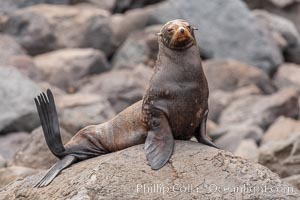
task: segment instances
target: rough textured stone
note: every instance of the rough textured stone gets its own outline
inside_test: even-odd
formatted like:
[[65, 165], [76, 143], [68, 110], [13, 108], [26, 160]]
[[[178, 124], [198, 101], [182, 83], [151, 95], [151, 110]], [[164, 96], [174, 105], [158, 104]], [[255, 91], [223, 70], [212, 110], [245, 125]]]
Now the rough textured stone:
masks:
[[37, 126], [39, 122], [36, 110], [33, 99], [39, 92], [39, 88], [36, 84], [20, 73], [14, 68], [10, 67], [4, 67], [0, 66], [0, 109], [1, 113], [0, 118], [0, 132], [17, 131], [30, 131]]
[[298, 133], [300, 133], [300, 121], [289, 118], [283, 117], [279, 117], [268, 129], [265, 133], [263, 137], [263, 142], [265, 143], [273, 141], [278, 141], [285, 140], [294, 135]]
[[37, 56], [34, 58], [34, 62], [37, 68], [42, 72], [44, 76], [44, 80], [46, 80], [50, 83], [63, 89], [67, 91], [73, 91], [77, 81], [85, 76], [91, 74], [100, 73], [109, 70], [109, 65], [104, 54], [99, 50], [89, 48], [83, 49], [73, 48], [75, 49], [64, 49], [55, 51]]
[[114, 70], [98, 75], [93, 76], [87, 79], [80, 84], [84, 86], [82, 86], [80, 92], [98, 94], [107, 97], [114, 109], [117, 113], [121, 111], [130, 105], [136, 102], [142, 98], [144, 94], [148, 84], [150, 77], [152, 73], [152, 69], [143, 65], [139, 65], [132, 69], [128, 69]]
[[59, 120], [62, 126], [71, 133], [74, 134], [82, 128], [89, 125], [94, 124], [99, 124], [104, 122], [111, 118], [116, 114], [107, 99], [103, 95], [87, 94], [81, 94], [80, 93], [76, 94], [59, 96], [56, 98], [57, 106], [58, 106]]
[[278, 174], [283, 178], [293, 175], [300, 174], [300, 161], [299, 163], [300, 155], [300, 132], [296, 132], [298, 133], [291, 135], [287, 140], [271, 141], [266, 143], [261, 146], [259, 150], [259, 162], [267, 167], [274, 172]]
[[[37, 170], [32, 169], [30, 168], [18, 166], [13, 166], [9, 167], [0, 169], [0, 188], [8, 184], [17, 180], [23, 179], [24, 178], [30, 175], [37, 173]], [[2, 198], [1, 196], [0, 198]]]
[[[292, 21], [296, 26], [299, 32], [300, 30], [300, 4], [299, 0], [244, 0], [248, 5], [251, 9], [263, 9], [286, 18]], [[288, 2], [289, 3], [284, 3], [284, 2]], [[276, 2], [278, 3], [273, 3]]]
[[0, 34], [0, 47], [1, 51], [0, 56], [0, 65], [9, 65], [14, 56], [20, 55], [24, 55], [25, 53], [24, 49], [18, 44], [14, 38], [8, 35], [2, 34]]
[[210, 91], [213, 91], [218, 89], [226, 91], [232, 91], [240, 87], [256, 84], [264, 93], [271, 93], [275, 91], [275, 89], [267, 75], [263, 71], [237, 61], [231, 60], [220, 60], [214, 59], [203, 62], [203, 68], [208, 80]]
[[239, 88], [232, 92], [220, 90], [217, 90], [210, 92], [208, 103], [209, 103], [209, 119], [211, 119], [216, 122], [218, 122], [220, 116], [223, 110], [233, 101], [250, 95], [254, 95], [261, 94], [261, 92], [259, 88], [255, 85], [248, 85], [250, 86], [246, 86]]
[[298, 96], [297, 92], [293, 89], [283, 89], [274, 94], [270, 95], [255, 95], [246, 97], [235, 101], [230, 104], [222, 113], [219, 120], [220, 124], [224, 125], [233, 124], [240, 124], [242, 123], [247, 124], [250, 126], [258, 126], [265, 129], [274, 122], [276, 118], [282, 115], [289, 117], [297, 117], [299, 113]]
[[143, 29], [147, 24], [149, 19], [149, 11], [148, 11], [144, 9], [135, 9], [127, 12], [123, 14], [115, 14], [110, 17], [110, 26], [112, 30], [113, 36], [112, 34], [114, 45], [118, 48], [127, 38], [130, 33], [139, 30]]
[[28, 77], [34, 81], [40, 81], [44, 79], [43, 73], [37, 68], [34, 62], [32, 57], [27, 55], [18, 55], [12, 57], [9, 62], [10, 65], [18, 69], [19, 72]]
[[95, 8], [90, 8], [59, 5], [45, 5], [37, 5], [21, 9], [9, 14], [8, 19], [4, 27], [4, 32], [15, 36], [20, 43], [29, 53], [33, 55], [60, 48], [91, 47], [102, 50], [107, 54], [112, 54], [112, 31], [110, 27], [108, 18], [109, 14], [107, 11]]
[[16, 10], [20, 8], [26, 7], [38, 4], [45, 4], [43, 3], [52, 4], [68, 4], [75, 0], [13, 0], [5, 1], [7, 0], [3, 0], [1, 1], [0, 2], [0, 13], [3, 12], [11, 12]]
[[221, 135], [215, 142], [216, 145], [222, 149], [229, 150], [227, 151], [233, 152], [237, 149], [241, 142], [245, 139], [251, 139], [258, 143], [261, 139], [263, 136], [263, 131], [258, 127], [254, 126], [250, 126], [244, 124], [240, 124], [240, 125], [229, 126], [221, 127], [213, 132], [218, 132], [211, 135]]
[[296, 188], [298, 188], [299, 191], [300, 189], [300, 173], [299, 175], [295, 175], [288, 177], [287, 177], [283, 179], [286, 183], [287, 182], [292, 185]]
[[275, 75], [274, 80], [276, 86], [280, 88], [288, 87], [292, 87], [298, 90], [299, 94], [300, 92], [300, 65], [290, 64], [285, 64], [281, 66]]
[[[39, 127], [32, 132], [27, 140], [23, 142], [22, 146], [20, 148], [16, 153], [13, 159], [11, 164], [13, 165], [29, 167], [35, 169], [46, 169], [50, 167], [58, 160], [49, 150], [45, 140], [43, 132], [41, 127]], [[67, 132], [63, 129], [61, 127], [62, 140], [64, 144], [69, 141], [72, 136]]]
[[300, 35], [297, 30], [297, 29], [293, 23], [287, 19], [284, 18], [277, 15], [275, 15], [263, 10], [254, 10], [253, 12], [256, 18], [268, 28], [271, 32], [280, 34], [284, 39], [286, 42], [286, 48], [295, 44], [297, 44], [300, 39]]
[[154, 66], [158, 51], [158, 45], [156, 33], [160, 32], [161, 26], [156, 24], [155, 26], [147, 27], [145, 30], [132, 33], [117, 51], [113, 58], [112, 63], [114, 69], [119, 68], [117, 69], [124, 68], [131, 68], [136, 66], [136, 65], [141, 63], [151, 67]]
[[[170, 162], [160, 170], [151, 170], [147, 164], [143, 149], [144, 145], [135, 146], [115, 153], [109, 154], [78, 163], [67, 169], [56, 178], [48, 187], [37, 189], [32, 187], [35, 182], [42, 176], [42, 173], [27, 178], [0, 189], [0, 199], [7, 200], [19, 197], [30, 199], [46, 199], [55, 195], [55, 199], [99, 199], [103, 198], [122, 199], [159, 199], [163, 197], [165, 199], [209, 199], [213, 198], [218, 199], [272, 199], [276, 198], [294, 200], [299, 199], [300, 195], [297, 189], [292, 190], [291, 186], [283, 182], [280, 178], [265, 167], [255, 163], [244, 160], [229, 153], [212, 148], [190, 141], [176, 141], [175, 150]], [[234, 192], [233, 189], [223, 192], [223, 188], [243, 187], [244, 183], [248, 187], [276, 187], [290, 189], [288, 194], [281, 191], [273, 193], [269, 192], [259, 192], [255, 193], [241, 192]], [[170, 187], [170, 191], [165, 193], [159, 192], [143, 192], [143, 186], [152, 188], [154, 184], [159, 184], [163, 187]], [[222, 191], [218, 192], [211, 188], [220, 186]], [[188, 186], [194, 190], [187, 190]]]
[[[112, 12], [117, 1], [118, 0], [99, 0], [101, 1], [97, 0], [76, 0], [75, 1], [75, 3], [77, 3], [76, 1], [78, 1], [79, 4], [75, 5], [78, 6], [86, 6], [91, 7], [91, 6], [106, 10], [110, 11], [111, 12]], [[73, 1], [74, 3], [74, 0], [72, 0]]]
[[251, 139], [245, 139], [241, 141], [234, 154], [238, 156], [241, 156], [242, 158], [251, 160], [255, 162], [258, 162], [258, 149], [257, 145], [255, 141]]
[[7, 163], [6, 161], [0, 153], [0, 169], [6, 167]]
[[234, 1], [212, 0], [208, 1], [204, 0], [190, 0], [188, 5], [185, 0], [171, 0], [159, 4], [152, 7], [152, 14], [150, 22], [155, 23], [164, 23], [169, 20], [180, 18], [185, 19], [200, 29], [194, 33], [200, 45], [202, 53], [206, 58], [229, 58], [238, 60], [260, 68], [269, 73], [272, 73], [282, 62], [282, 56], [279, 49], [270, 38], [267, 30], [259, 24], [257, 22], [254, 16], [242, 1]]
[[20, 147], [27, 139], [27, 138], [31, 136], [27, 133], [23, 132], [14, 132], [16, 133], [11, 133], [6, 135], [0, 136], [0, 154], [7, 160], [11, 160], [15, 154], [16, 152]]
[[157, 3], [165, 0], [123, 0], [121, 1], [116, 1], [113, 11], [114, 12], [118, 13], [125, 12], [126, 10], [138, 8], [144, 7], [144, 6]]
[[300, 35], [297, 29], [293, 23], [287, 19], [267, 12], [262, 10], [256, 10], [252, 13], [254, 13], [256, 17], [270, 32], [274, 41], [282, 50], [286, 61], [300, 64], [300, 57], [299, 59], [300, 51]]

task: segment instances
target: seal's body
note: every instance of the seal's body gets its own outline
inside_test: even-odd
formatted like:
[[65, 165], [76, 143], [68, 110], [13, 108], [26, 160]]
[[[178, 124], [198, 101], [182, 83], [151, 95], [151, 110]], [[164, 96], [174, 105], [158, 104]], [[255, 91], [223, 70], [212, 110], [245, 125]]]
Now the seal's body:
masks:
[[206, 135], [206, 122], [208, 111], [208, 87], [206, 79], [202, 69], [199, 50], [194, 37], [193, 30], [187, 22], [183, 20], [175, 20], [169, 22], [164, 26], [159, 34], [159, 52], [155, 68], [146, 93], [142, 100], [132, 105], [107, 122], [97, 125], [92, 125], [82, 129], [64, 146], [61, 139], [57, 114], [53, 96], [50, 90], [47, 91], [47, 95], [43, 93], [34, 100], [36, 104], [47, 144], [52, 153], [60, 159], [35, 186], [42, 187], [47, 185], [65, 168], [76, 162], [123, 149], [145, 142], [145, 151], [148, 162], [152, 169], [159, 169], [164, 166], [171, 156], [174, 148], [174, 138], [177, 139], [189, 140], [194, 135], [199, 142], [211, 146], [216, 147], [213, 143], [209, 141]]
[[161, 45], [159, 55], [155, 71], [150, 82], [149, 87], [144, 98], [143, 108], [147, 110], [156, 109], [160, 110], [165, 114], [168, 119], [174, 138], [177, 139], [189, 140], [194, 135], [196, 130], [199, 126], [200, 121], [203, 119], [205, 113], [208, 109], [208, 87], [206, 79], [203, 72], [197, 46], [193, 46], [184, 51], [176, 51], [168, 49], [162, 43]]
[[209, 93], [207, 81], [203, 71], [198, 46], [195, 39], [194, 30], [189, 23], [183, 20], [175, 20], [169, 22], [164, 26], [159, 34], [159, 51], [158, 56], [152, 77], [150, 81], [149, 86], [143, 100], [143, 106], [142, 110], [143, 116], [143, 122], [147, 128], [148, 132], [145, 148], [147, 159], [152, 169], [159, 169], [168, 161], [172, 153], [175, 139], [189, 140], [194, 135], [199, 142], [215, 147], [215, 145], [208, 140], [206, 134], [206, 122], [208, 111], [208, 97]]

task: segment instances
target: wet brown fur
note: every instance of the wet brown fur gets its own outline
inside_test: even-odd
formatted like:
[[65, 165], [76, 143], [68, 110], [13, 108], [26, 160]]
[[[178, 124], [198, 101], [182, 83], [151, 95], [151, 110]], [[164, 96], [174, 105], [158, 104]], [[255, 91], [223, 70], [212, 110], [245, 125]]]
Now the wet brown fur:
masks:
[[[201, 121], [208, 107], [208, 95], [209, 93], [207, 81], [204, 73], [202, 67], [199, 50], [195, 40], [193, 31], [191, 27], [187, 22], [180, 20], [167, 23], [161, 30], [161, 35], [159, 39], [159, 51], [153, 75], [150, 81], [149, 86], [143, 100], [143, 122], [147, 128], [150, 126], [153, 109], [159, 109], [166, 115], [170, 124], [173, 135], [175, 139], [181, 139], [188, 140], [195, 135], [198, 130]], [[180, 33], [180, 27], [184, 27], [184, 33]], [[182, 38], [187, 42], [180, 42]], [[169, 31], [173, 28], [172, 32]]]

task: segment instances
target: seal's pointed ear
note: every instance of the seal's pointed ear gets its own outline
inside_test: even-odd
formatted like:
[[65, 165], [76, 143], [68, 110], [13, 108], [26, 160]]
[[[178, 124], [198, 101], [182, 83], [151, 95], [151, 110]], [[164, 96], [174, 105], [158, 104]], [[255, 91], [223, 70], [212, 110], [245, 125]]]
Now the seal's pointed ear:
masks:
[[158, 33], [154, 34], [157, 36], [162, 36], [162, 33], [160, 32]]
[[198, 28], [197, 27], [193, 27], [193, 30], [198, 30]]

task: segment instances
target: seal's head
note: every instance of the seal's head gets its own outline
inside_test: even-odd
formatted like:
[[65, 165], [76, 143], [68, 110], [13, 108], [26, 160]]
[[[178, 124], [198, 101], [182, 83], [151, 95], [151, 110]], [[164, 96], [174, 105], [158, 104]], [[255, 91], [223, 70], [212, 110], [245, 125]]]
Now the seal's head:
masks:
[[194, 44], [196, 44], [195, 39], [194, 32], [197, 28], [191, 26], [187, 21], [181, 19], [177, 19], [168, 22], [162, 27], [161, 31], [156, 35], [160, 36], [160, 38], [161, 42], [167, 47], [171, 49], [179, 50], [183, 50], [188, 48], [192, 46]]

